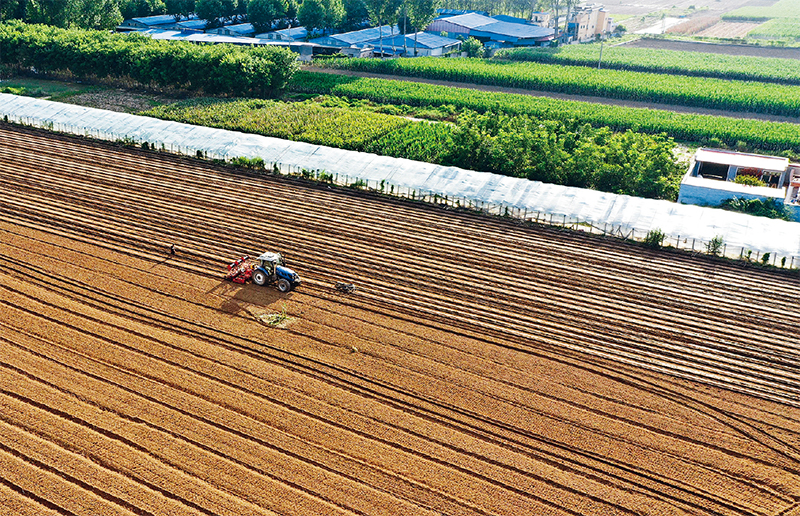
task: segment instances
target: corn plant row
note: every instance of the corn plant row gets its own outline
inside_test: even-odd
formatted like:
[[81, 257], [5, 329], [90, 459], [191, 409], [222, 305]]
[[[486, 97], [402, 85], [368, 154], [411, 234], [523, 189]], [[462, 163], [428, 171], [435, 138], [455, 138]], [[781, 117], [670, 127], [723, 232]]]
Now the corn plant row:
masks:
[[[767, 38], [771, 39], [792, 38], [800, 38], [800, 18], [776, 18], [767, 21], [749, 32], [747, 35], [754, 38]], [[791, 61], [797, 64], [797, 60], [788, 59], [785, 61]]]
[[145, 36], [105, 33], [107, 32], [72, 29], [67, 30], [45, 25], [30, 25], [15, 21], [0, 24], [0, 64], [47, 74], [65, 74], [76, 78], [109, 80], [113, 82], [132, 82], [141, 86], [189, 90], [229, 95], [270, 96], [280, 93], [296, 69], [296, 57], [290, 50], [273, 47], [240, 47], [232, 45], [194, 45], [190, 43], [153, 40]]
[[403, 58], [390, 60], [362, 59], [340, 59], [323, 62], [322, 66], [380, 74], [390, 74], [486, 85], [583, 95], [599, 96], [618, 99], [770, 114], [794, 117], [800, 115], [800, 87], [768, 83], [757, 83], [729, 80], [613, 70], [599, 70], [582, 66], [565, 66], [535, 63], [508, 63], [478, 59]]
[[664, 133], [677, 140], [710, 145], [723, 144], [733, 146], [741, 143], [763, 151], [786, 151], [800, 152], [800, 126], [793, 124], [680, 113], [642, 108], [630, 108], [574, 101], [565, 101], [525, 95], [489, 92], [412, 82], [370, 78], [358, 78], [302, 71], [290, 82], [290, 89], [300, 92], [334, 95], [382, 103], [421, 106], [450, 106], [482, 112], [497, 110], [512, 114], [524, 114], [545, 119], [588, 123], [596, 127], [608, 127], [616, 131], [631, 130], [653, 134]]
[[[600, 56], [601, 47], [597, 43], [588, 45], [568, 45], [556, 48], [537, 47], [533, 48], [502, 49], [495, 54], [494, 59], [575, 66], [601, 67], [605, 69], [611, 69], [644, 72], [674, 74], [703, 77], [789, 84], [800, 84], [800, 61], [793, 59], [766, 58], [684, 51], [677, 51], [605, 45]], [[800, 33], [800, 21], [794, 20], [796, 24], [789, 28], [794, 35]], [[749, 34], [754, 36], [761, 26]]]

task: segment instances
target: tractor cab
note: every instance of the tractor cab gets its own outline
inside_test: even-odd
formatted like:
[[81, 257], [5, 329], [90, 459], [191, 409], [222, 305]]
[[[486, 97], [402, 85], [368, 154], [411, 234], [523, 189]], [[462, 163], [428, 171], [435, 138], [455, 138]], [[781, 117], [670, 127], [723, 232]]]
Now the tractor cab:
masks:
[[275, 282], [278, 289], [282, 292], [287, 292], [298, 286], [301, 282], [299, 276], [293, 271], [285, 266], [285, 263], [281, 254], [272, 252], [266, 252], [256, 258], [252, 276], [253, 282], [259, 285]]

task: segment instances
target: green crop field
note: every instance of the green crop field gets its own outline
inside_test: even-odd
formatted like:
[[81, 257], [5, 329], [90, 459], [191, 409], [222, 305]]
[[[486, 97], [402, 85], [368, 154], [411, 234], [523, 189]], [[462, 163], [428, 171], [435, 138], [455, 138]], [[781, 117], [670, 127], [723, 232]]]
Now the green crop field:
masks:
[[748, 33], [749, 37], [772, 39], [800, 39], [800, 18], [774, 18], [760, 25]]
[[[682, 51], [677, 51], [604, 45], [601, 60], [600, 47], [597, 43], [587, 45], [567, 45], [555, 48], [527, 48], [505, 49], [498, 51], [494, 58], [500, 60], [525, 61], [564, 65], [598, 67], [598, 63], [604, 68], [644, 72], [661, 73], [740, 80], [794, 84], [800, 84], [800, 61], [793, 59], [768, 58]], [[796, 34], [800, 33], [800, 20], [792, 20], [795, 25], [788, 28]]]
[[751, 20], [755, 21], [768, 20], [774, 18], [800, 18], [800, 0], [781, 0], [771, 6], [749, 6], [740, 8], [730, 12], [721, 17], [725, 20]]
[[401, 58], [389, 60], [363, 59], [340, 59], [327, 61], [322, 66], [381, 74], [389, 74], [468, 83], [602, 97], [726, 110], [754, 112], [795, 117], [800, 116], [800, 87], [768, 83], [763, 83], [614, 70], [599, 70], [583, 66], [566, 66], [521, 62], [510, 63], [477, 59]]
[[468, 109], [480, 112], [493, 110], [514, 114], [522, 114], [549, 120], [576, 121], [598, 127], [608, 127], [618, 131], [631, 130], [657, 134], [664, 133], [678, 140], [701, 144], [736, 146], [741, 142], [757, 150], [766, 152], [785, 151], [800, 152], [800, 125], [702, 115], [685, 114], [666, 111], [559, 100], [523, 95], [489, 92], [412, 82], [370, 78], [358, 78], [329, 74], [300, 71], [288, 85], [293, 91], [370, 100], [376, 103], [419, 106], [447, 106], [457, 109]]

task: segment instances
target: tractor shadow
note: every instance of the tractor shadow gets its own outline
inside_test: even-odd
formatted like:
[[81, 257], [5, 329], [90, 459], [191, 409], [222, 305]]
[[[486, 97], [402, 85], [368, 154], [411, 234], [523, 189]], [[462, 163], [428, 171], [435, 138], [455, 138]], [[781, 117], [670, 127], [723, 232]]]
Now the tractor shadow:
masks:
[[219, 310], [227, 314], [235, 315], [244, 312], [250, 313], [253, 309], [265, 309], [269, 312], [269, 308], [280, 307], [279, 303], [291, 299], [293, 293], [282, 293], [272, 286], [258, 286], [251, 283], [239, 284], [224, 280], [207, 291], [206, 294], [213, 294], [220, 297]]

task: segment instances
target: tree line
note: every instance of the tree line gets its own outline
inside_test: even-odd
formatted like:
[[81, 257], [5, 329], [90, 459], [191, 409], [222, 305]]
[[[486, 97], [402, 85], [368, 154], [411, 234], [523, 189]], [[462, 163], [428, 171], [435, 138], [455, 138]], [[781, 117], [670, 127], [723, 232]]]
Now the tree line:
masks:
[[408, 29], [423, 30], [435, 16], [436, 9], [440, 7], [442, 0], [3, 0], [0, 4], [0, 22], [14, 19], [34, 24], [44, 24], [62, 28], [77, 28], [103, 30], [112, 29], [126, 19], [156, 15], [173, 15], [176, 20], [185, 19], [192, 14], [207, 22], [207, 28], [213, 28], [227, 22], [251, 22], [258, 33], [273, 29], [299, 25], [325, 33], [333, 31], [347, 31], [363, 28], [370, 23], [376, 25], [397, 23], [404, 16]]
[[232, 21], [253, 23], [257, 33], [273, 29], [299, 25], [323, 33], [355, 30], [368, 25], [392, 25], [396, 23], [407, 30], [423, 31], [436, 15], [436, 9], [447, 8], [488, 11], [492, 14], [507, 14], [529, 18], [533, 11], [552, 10], [557, 16], [560, 10], [569, 11], [578, 0], [446, 0], [386, 0], [1, 0], [0, 5], [0, 22], [15, 19], [29, 23], [50, 25], [62, 28], [76, 28], [105, 30], [112, 29], [126, 19], [164, 14], [173, 16], [178, 20], [194, 15], [207, 22], [208, 29]]
[[298, 67], [295, 54], [290, 49], [269, 46], [257, 47], [229, 45], [195, 45], [190, 43], [155, 40], [142, 35], [131, 35], [79, 29], [63, 29], [51, 26], [10, 21], [0, 23], [0, 64], [24, 71], [34, 69], [41, 74], [92, 80], [156, 89], [179, 90], [228, 96], [271, 97], [281, 93]]

